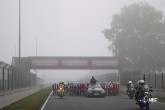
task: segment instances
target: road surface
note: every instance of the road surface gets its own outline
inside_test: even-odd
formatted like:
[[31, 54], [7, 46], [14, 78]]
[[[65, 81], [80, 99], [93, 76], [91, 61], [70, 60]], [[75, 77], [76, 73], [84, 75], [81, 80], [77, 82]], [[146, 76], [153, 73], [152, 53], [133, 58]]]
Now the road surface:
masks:
[[[63, 99], [61, 99], [58, 97], [51, 94], [47, 102], [43, 108], [43, 110], [140, 110], [139, 106], [136, 105], [134, 100], [133, 99], [129, 99], [128, 97], [123, 95], [115, 96], [107, 96], [104, 98], [89, 98], [81, 96], [64, 96]], [[165, 104], [156, 102], [150, 104], [150, 110], [165, 110]]]

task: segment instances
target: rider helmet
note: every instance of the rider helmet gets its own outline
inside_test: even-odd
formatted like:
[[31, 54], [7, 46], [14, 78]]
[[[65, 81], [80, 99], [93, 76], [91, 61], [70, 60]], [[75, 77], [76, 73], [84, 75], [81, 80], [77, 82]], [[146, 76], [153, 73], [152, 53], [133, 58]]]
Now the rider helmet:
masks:
[[141, 86], [145, 84], [145, 81], [143, 80], [139, 80], [138, 83], [139, 86]]
[[128, 81], [128, 83], [132, 83], [132, 81]]
[[64, 84], [64, 81], [61, 81], [60, 84]]

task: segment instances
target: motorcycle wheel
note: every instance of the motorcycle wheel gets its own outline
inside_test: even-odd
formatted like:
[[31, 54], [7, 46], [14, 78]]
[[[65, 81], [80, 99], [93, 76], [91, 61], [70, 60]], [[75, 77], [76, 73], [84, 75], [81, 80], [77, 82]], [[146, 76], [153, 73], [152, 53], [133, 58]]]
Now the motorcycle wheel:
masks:
[[149, 110], [149, 103], [147, 103], [146, 106], [146, 110]]
[[144, 106], [142, 105], [140, 105], [140, 109], [143, 109]]

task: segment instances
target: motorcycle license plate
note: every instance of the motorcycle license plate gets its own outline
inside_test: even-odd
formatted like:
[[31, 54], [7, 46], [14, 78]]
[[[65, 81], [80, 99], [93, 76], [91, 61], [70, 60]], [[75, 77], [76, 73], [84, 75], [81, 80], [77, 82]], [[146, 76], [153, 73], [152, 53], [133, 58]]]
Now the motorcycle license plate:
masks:
[[98, 93], [94, 93], [94, 95], [101, 95]]

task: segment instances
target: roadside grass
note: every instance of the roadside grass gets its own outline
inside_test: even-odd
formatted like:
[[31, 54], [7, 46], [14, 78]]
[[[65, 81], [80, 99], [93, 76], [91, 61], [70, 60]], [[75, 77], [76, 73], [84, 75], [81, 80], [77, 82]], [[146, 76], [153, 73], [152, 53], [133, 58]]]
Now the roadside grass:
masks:
[[160, 102], [165, 103], [165, 98], [158, 98], [157, 101]]
[[30, 96], [20, 100], [2, 109], [3, 110], [37, 110], [41, 109], [42, 105], [43, 104], [50, 93], [51, 92], [51, 88], [49, 87], [47, 88], [46, 88]]

